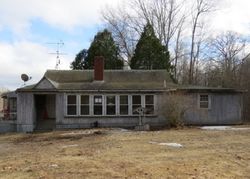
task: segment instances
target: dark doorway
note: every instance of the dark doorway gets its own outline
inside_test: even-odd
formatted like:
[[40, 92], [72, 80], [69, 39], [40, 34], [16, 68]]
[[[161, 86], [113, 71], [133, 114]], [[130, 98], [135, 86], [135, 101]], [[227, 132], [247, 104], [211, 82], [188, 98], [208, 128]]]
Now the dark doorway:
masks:
[[35, 99], [36, 117], [36, 130], [53, 130], [55, 127], [55, 95], [49, 94], [45, 94], [47, 95], [35, 95]]

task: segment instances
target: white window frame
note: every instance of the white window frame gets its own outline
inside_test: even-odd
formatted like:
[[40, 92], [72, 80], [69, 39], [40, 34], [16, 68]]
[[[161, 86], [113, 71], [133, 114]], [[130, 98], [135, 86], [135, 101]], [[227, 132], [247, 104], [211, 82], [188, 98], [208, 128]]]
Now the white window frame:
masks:
[[[132, 100], [133, 96], [140, 96], [141, 100], [141, 104], [140, 105], [145, 108], [146, 106], [146, 96], [151, 95], [149, 96], [153, 96], [154, 113], [152, 114], [145, 114], [145, 116], [151, 116], [156, 114], [156, 104], [157, 100], [155, 94], [135, 94], [137, 93], [131, 94], [94, 94], [74, 93], [66, 93], [64, 94], [65, 100], [64, 99], [65, 103], [64, 109], [66, 118], [67, 117], [78, 117], [93, 116], [97, 117], [98, 116], [112, 116], [116, 117], [117, 116], [137, 116], [140, 114], [133, 114], [133, 102]], [[68, 115], [68, 96], [72, 96], [70, 95], [76, 96], [76, 115]], [[87, 115], [81, 115], [81, 96], [89, 96], [89, 114]], [[106, 101], [108, 96], [114, 96], [115, 98], [115, 114], [113, 115], [108, 115], [107, 112], [107, 106]], [[102, 114], [100, 115], [94, 114], [94, 105], [95, 107], [94, 101], [94, 97], [96, 96], [101, 96], [102, 98]], [[127, 96], [128, 98], [128, 114], [120, 114], [120, 97], [122, 96]], [[198, 105], [200, 105], [200, 95], [199, 93], [199, 98]], [[209, 109], [210, 107], [210, 95], [209, 97]], [[206, 94], [200, 94], [203, 95], [208, 95]], [[205, 109], [207, 108], [203, 108], [201, 109]], [[135, 104], [138, 105], [140, 104]]]
[[[79, 108], [78, 106], [79, 110], [79, 116], [90, 116], [91, 114], [91, 109], [90, 111], [91, 105], [90, 106], [91, 102], [91, 98], [89, 94], [78, 94], [79, 100]], [[83, 106], [87, 106], [87, 104], [81, 104], [81, 96], [88, 96], [89, 98], [89, 102], [88, 107], [89, 105], [89, 114], [81, 114], [81, 107]]]
[[[72, 117], [80, 115], [79, 114], [79, 108], [78, 110], [79, 103], [78, 94], [66, 94], [66, 98], [65, 96], [66, 100], [65, 98], [66, 103], [64, 104], [66, 104], [65, 107], [66, 116], [72, 116]], [[68, 114], [68, 105], [69, 107], [68, 102], [68, 96], [76, 96], [76, 113], [77, 114], [73, 115]]]
[[[121, 116], [127, 116], [131, 115], [130, 110], [131, 112], [130, 107], [131, 106], [130, 103], [131, 99], [130, 101], [130, 95], [126, 94], [121, 94], [120, 96], [119, 94], [118, 107], [119, 105], [118, 114]], [[121, 114], [120, 111], [120, 107], [122, 106], [126, 106], [124, 105], [128, 106], [128, 113], [126, 114]], [[128, 103], [126, 104], [120, 104], [120, 97], [123, 96], [127, 96], [128, 98]]]
[[146, 108], [146, 104], [147, 106], [146, 101], [146, 96], [153, 96], [153, 104], [147, 104], [152, 106], [153, 106], [153, 110], [154, 109], [152, 114], [145, 114], [146, 116], [150, 116], [155, 115], [156, 107], [155, 109], [156, 105], [155, 106], [156, 102], [156, 98], [154, 94], [145, 94], [144, 97], [144, 108]]
[[[94, 94], [93, 97], [93, 102], [92, 100], [93, 104], [93, 116], [105, 116], [105, 108], [106, 104], [105, 106], [105, 101], [104, 98], [105, 100], [104, 96], [106, 95], [97, 94]], [[102, 114], [101, 115], [97, 114], [94, 114], [95, 101], [94, 100], [95, 96], [101, 96], [102, 98], [102, 106], [101, 104], [102, 108]]]
[[[211, 95], [206, 93], [199, 93], [198, 96], [198, 108], [203, 110], [207, 110], [211, 109]], [[200, 102], [201, 104], [201, 95], [207, 95], [208, 97], [208, 102], [207, 100], [208, 104], [208, 107], [206, 108], [201, 107]], [[203, 102], [205, 102], [204, 100]]]
[[[133, 110], [133, 106], [140, 105], [141, 107], [145, 107], [144, 103], [143, 105], [144, 101], [143, 99], [146, 99], [142, 96], [144, 95], [138, 94], [132, 94], [131, 97], [131, 101], [132, 115], [135, 116], [139, 116], [139, 112], [138, 114], [134, 114]], [[140, 96], [141, 102], [141, 104], [133, 104], [133, 96]]]
[[[103, 96], [105, 96], [105, 107], [104, 105], [105, 110], [105, 114], [103, 115], [110, 116], [117, 116], [117, 104], [118, 100], [117, 102], [117, 96], [114, 94], [108, 94]], [[107, 102], [107, 97], [111, 97], [111, 96], [115, 98], [115, 106], [114, 104], [115, 108], [115, 114], [107, 114], [107, 105], [108, 107]]]

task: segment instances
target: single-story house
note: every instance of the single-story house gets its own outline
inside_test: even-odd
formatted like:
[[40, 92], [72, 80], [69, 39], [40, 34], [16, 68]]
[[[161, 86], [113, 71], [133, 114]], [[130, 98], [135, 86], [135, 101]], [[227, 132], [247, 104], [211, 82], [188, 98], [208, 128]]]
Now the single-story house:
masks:
[[96, 57], [93, 70], [47, 70], [42, 79], [36, 84], [17, 89], [17, 117], [16, 124], [18, 132], [31, 132], [37, 129], [48, 128], [64, 129], [75, 128], [110, 127], [119, 127], [130, 128], [138, 125], [139, 118], [142, 118], [144, 124], [157, 127], [166, 125], [168, 121], [161, 111], [164, 110], [165, 95], [170, 93], [183, 92], [191, 98], [192, 104], [184, 116], [184, 123], [189, 124], [201, 125], [238, 124], [242, 122], [242, 92], [234, 89], [195, 87], [185, 87], [174, 84], [166, 70], [104, 70], [104, 59], [100, 57]]

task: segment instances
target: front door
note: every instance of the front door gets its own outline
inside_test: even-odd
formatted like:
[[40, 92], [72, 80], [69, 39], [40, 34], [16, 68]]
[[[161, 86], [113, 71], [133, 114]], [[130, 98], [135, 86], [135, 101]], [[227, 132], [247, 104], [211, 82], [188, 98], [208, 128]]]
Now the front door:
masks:
[[36, 129], [39, 130], [51, 130], [55, 128], [55, 95], [51, 94], [48, 94], [44, 95], [35, 95], [35, 99], [36, 115]]

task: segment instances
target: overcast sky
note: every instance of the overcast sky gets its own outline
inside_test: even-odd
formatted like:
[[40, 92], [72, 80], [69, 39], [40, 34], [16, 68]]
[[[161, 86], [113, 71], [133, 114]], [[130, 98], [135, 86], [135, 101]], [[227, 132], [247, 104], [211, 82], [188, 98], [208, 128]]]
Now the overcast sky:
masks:
[[[55, 43], [62, 39], [65, 44], [60, 50], [68, 54], [61, 57], [61, 62], [60, 69], [69, 69], [70, 62], [74, 60], [75, 54], [84, 48], [88, 48], [91, 41], [97, 31], [102, 30], [103, 26], [100, 19], [100, 11], [107, 3], [115, 7], [120, 0], [92, 0], [90, 1], [76, 0], [0, 0], [0, 88], [5, 87], [13, 90], [22, 86], [23, 83], [20, 76], [23, 72], [33, 77], [29, 83], [36, 83], [43, 75], [46, 70], [55, 68], [56, 60], [56, 56], [51, 54], [56, 51], [56, 46], [48, 43]], [[243, 34], [249, 37], [250, 31], [250, 0], [221, 0], [221, 9], [213, 13], [212, 24], [213, 31], [221, 31], [232, 30]]]

